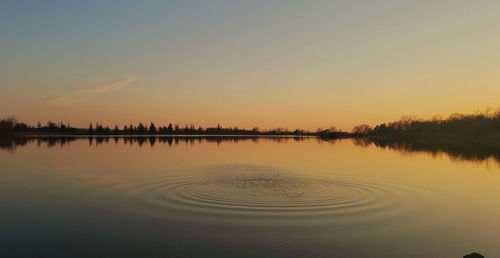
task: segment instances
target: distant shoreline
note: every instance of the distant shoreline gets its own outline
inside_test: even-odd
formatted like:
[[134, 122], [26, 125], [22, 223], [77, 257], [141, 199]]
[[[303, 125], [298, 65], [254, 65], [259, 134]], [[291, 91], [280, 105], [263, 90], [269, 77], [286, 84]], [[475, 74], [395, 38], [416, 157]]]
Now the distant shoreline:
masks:
[[[33, 134], [30, 133], [26, 134], [20, 134], [4, 135], [2, 136], [27, 137], [174, 137], [182, 138], [189, 137], [234, 137], [250, 138], [259, 137], [272, 137], [291, 138], [295, 137], [310, 138], [317, 138], [322, 136], [314, 135], [303, 135], [281, 134], [254, 134], [256, 135], [248, 134], [172, 134], [165, 135], [167, 134], [62, 134], [58, 133], [48, 134], [47, 133], [41, 134]], [[345, 138], [352, 138], [350, 137], [342, 137]]]
[[379, 124], [372, 128], [370, 125], [364, 124], [356, 126], [349, 132], [342, 131], [333, 126], [326, 129], [319, 128], [314, 131], [305, 130], [300, 128], [292, 130], [282, 127], [271, 129], [261, 130], [257, 127], [250, 129], [244, 129], [237, 126], [224, 127], [219, 124], [215, 127], [197, 127], [192, 124], [182, 127], [177, 124], [172, 124], [156, 126], [152, 121], [148, 126], [141, 122], [137, 125], [132, 124], [121, 127], [115, 126], [111, 128], [98, 123], [94, 124], [90, 123], [88, 128], [76, 128], [67, 123], [56, 123], [49, 121], [43, 126], [39, 121], [36, 127], [18, 121], [13, 115], [0, 120], [0, 135], [37, 136], [85, 136], [89, 137], [104, 136], [114, 137], [123, 136], [138, 136], [177, 137], [195, 136], [200, 137], [206, 136], [211, 137], [221, 136], [225, 137], [299, 137], [308, 136], [335, 139], [340, 138], [366, 138], [375, 140], [382, 139], [405, 141], [440, 142], [444, 141], [463, 142], [486, 141], [500, 142], [500, 109], [496, 112], [492, 112], [469, 114], [452, 114], [447, 118], [417, 119], [413, 117], [403, 117], [397, 121]]

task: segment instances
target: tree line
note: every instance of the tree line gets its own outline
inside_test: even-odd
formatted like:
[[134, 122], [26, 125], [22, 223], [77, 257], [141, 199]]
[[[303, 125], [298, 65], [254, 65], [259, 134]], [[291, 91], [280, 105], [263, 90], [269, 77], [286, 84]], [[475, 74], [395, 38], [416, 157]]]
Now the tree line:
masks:
[[120, 127], [116, 126], [111, 127], [96, 123], [90, 123], [88, 128], [76, 128], [67, 123], [61, 122], [57, 123], [50, 121], [43, 125], [38, 121], [37, 126], [31, 126], [16, 120], [13, 115], [0, 120], [0, 134], [23, 133], [77, 134], [84, 135], [287, 135], [318, 136], [326, 138], [357, 137], [424, 137], [439, 136], [462, 137], [495, 137], [500, 139], [500, 109], [495, 112], [487, 111], [483, 113], [467, 114], [453, 114], [446, 118], [434, 117], [428, 120], [407, 116], [395, 122], [383, 123], [372, 127], [366, 124], [355, 126], [350, 133], [344, 132], [333, 127], [311, 131], [299, 129], [291, 130], [284, 128], [278, 128], [267, 130], [261, 130], [257, 127], [250, 129], [242, 129], [238, 127], [224, 127], [219, 124], [215, 127], [202, 128], [191, 125], [180, 126], [176, 124], [169, 123], [168, 125], [158, 126], [152, 122], [146, 125], [141, 122], [136, 125], [131, 124]]
[[9, 116], [3, 119], [0, 119], [0, 133], [6, 134], [18, 132], [38, 132], [42, 133], [44, 132], [49, 133], [47, 132], [70, 133], [78, 131], [68, 123], [62, 123], [64, 122], [57, 123], [49, 121], [43, 126], [39, 121], [36, 127], [30, 126], [25, 123], [17, 121], [17, 119], [13, 116]]
[[8, 117], [0, 120], [0, 133], [6, 134], [15, 133], [38, 133], [88, 135], [289, 135], [312, 136], [318, 135], [333, 136], [346, 136], [348, 133], [338, 130], [333, 126], [328, 129], [319, 129], [314, 132], [301, 129], [289, 130], [285, 128], [276, 128], [268, 130], [261, 130], [257, 127], [250, 129], [244, 129], [237, 127], [224, 127], [219, 124], [215, 127], [204, 128], [200, 126], [197, 127], [192, 124], [183, 126], [176, 124], [169, 123], [168, 125], [158, 126], [151, 122], [148, 126], [141, 122], [136, 125], [131, 124], [120, 127], [116, 126], [112, 127], [106, 126], [99, 123], [90, 123], [86, 129], [72, 127], [69, 123], [59, 122], [61, 123], [48, 122], [43, 126], [39, 121], [36, 127], [20, 122], [13, 116]]
[[498, 137], [500, 140], [500, 109], [495, 112], [487, 111], [482, 113], [468, 114], [461, 114], [455, 113], [446, 118], [441, 118], [436, 116], [430, 119], [420, 119], [410, 116], [406, 116], [397, 121], [379, 124], [373, 128], [367, 125], [356, 126], [352, 131], [353, 135], [363, 136], [386, 137], [429, 137], [436, 136], [459, 137]]
[[86, 132], [87, 134], [104, 135], [286, 135], [313, 135], [313, 133], [305, 130], [297, 129], [292, 131], [285, 128], [278, 128], [262, 131], [257, 127], [250, 129], [244, 129], [237, 127], [224, 127], [218, 124], [216, 127], [212, 127], [204, 128], [200, 126], [197, 127], [193, 124], [182, 126], [170, 123], [168, 125], [158, 126], [151, 122], [147, 126], [141, 122], [136, 125], [131, 124], [120, 127], [116, 126], [112, 128], [102, 125], [98, 123], [94, 124], [90, 123]]

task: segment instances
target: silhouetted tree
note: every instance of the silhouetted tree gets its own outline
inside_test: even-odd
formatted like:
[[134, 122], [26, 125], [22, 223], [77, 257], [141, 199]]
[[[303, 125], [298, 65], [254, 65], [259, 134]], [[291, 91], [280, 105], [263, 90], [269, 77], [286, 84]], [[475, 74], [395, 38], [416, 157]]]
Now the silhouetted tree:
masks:
[[99, 134], [103, 134], [104, 133], [104, 129], [103, 126], [98, 123], [96, 123], [95, 133]]
[[27, 125], [23, 123], [18, 122], [16, 118], [14, 116], [10, 116], [8, 117], [0, 120], [0, 132], [7, 133], [20, 132], [29, 131], [31, 128]]
[[369, 125], [365, 124], [360, 125], [356, 126], [352, 129], [352, 133], [354, 134], [358, 134], [365, 135], [371, 132], [372, 130], [372, 129]]
[[137, 130], [135, 130], [139, 133], [143, 133], [147, 130], [146, 129], [145, 127], [142, 123], [141, 121], [137, 127]]
[[150, 133], [154, 134], [158, 131], [157, 130], [153, 122], [150, 123], [149, 131]]
[[398, 121], [385, 124], [376, 125], [370, 135], [377, 136], [383, 136], [414, 137], [427, 138], [432, 137], [436, 138], [449, 137], [461, 138], [480, 137], [500, 137], [500, 110], [494, 113], [489, 112], [465, 115], [463, 114], [451, 114], [448, 118], [444, 119], [438, 117], [434, 117], [429, 120], [422, 120], [407, 116]]
[[53, 122], [49, 121], [47, 123], [47, 127], [50, 132], [55, 132], [58, 127], [56, 126], [58, 125]]
[[336, 128], [335, 126], [330, 126], [328, 129], [329, 132], [340, 132], [341, 130]]

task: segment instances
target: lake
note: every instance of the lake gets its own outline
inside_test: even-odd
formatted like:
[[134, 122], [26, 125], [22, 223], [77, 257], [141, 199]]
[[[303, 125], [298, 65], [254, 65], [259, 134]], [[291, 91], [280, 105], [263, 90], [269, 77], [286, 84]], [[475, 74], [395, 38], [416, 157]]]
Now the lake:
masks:
[[388, 147], [350, 139], [338, 140], [325, 140], [309, 137], [240, 137], [47, 137], [18, 139], [0, 144], [0, 257], [278, 257], [459, 257], [475, 251], [489, 257], [500, 257], [500, 163], [495, 154], [478, 156], [435, 150], [430, 151]]

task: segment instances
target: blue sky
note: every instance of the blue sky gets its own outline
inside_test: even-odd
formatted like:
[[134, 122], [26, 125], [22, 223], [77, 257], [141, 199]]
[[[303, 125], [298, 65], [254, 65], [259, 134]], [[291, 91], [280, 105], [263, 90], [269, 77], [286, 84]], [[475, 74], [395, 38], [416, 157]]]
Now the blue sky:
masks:
[[498, 105], [500, 74], [500, 36], [498, 32], [500, 25], [500, 1], [468, 1], [8, 1], [0, 0], [0, 116], [14, 114], [27, 122], [62, 120], [81, 126], [94, 121], [112, 124], [126, 124], [141, 121], [192, 123], [208, 126], [219, 122], [228, 125], [271, 127], [298, 127], [311, 128], [335, 125], [344, 129], [363, 122], [371, 124], [396, 119], [406, 114], [428, 117], [434, 114], [446, 115], [452, 112], [471, 112]]

